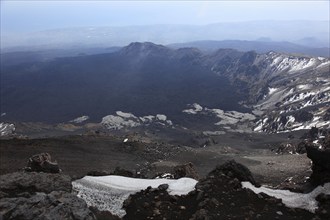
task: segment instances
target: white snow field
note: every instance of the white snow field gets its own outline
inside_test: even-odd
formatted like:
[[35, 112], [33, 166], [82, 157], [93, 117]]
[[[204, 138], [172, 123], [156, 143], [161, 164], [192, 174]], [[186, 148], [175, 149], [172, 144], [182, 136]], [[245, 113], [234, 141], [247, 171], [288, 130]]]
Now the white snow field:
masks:
[[169, 194], [174, 195], [182, 195], [187, 194], [194, 189], [197, 182], [195, 179], [188, 178], [172, 179], [142, 179], [125, 177], [119, 176], [111, 175], [109, 176], [102, 176], [98, 177], [86, 176], [83, 178], [72, 182], [73, 190], [77, 192], [79, 197], [85, 200], [88, 206], [94, 206], [101, 210], [107, 210], [116, 215], [120, 217], [124, 216], [127, 213], [122, 208], [123, 203], [130, 195], [145, 189], [149, 186], [153, 188], [157, 188], [160, 184], [168, 184], [169, 186], [167, 190]]
[[277, 190], [264, 187], [257, 188], [249, 182], [241, 182], [243, 188], [247, 188], [252, 190], [254, 193], [258, 194], [262, 192], [270, 196], [280, 199], [282, 199], [282, 203], [291, 208], [298, 208], [305, 209], [309, 211], [314, 213], [315, 211], [318, 207], [318, 203], [315, 198], [320, 194], [322, 193], [326, 194], [330, 194], [330, 183], [323, 184], [325, 185], [323, 186], [319, 186], [316, 188], [311, 192], [306, 194], [300, 193], [295, 193], [288, 190]]

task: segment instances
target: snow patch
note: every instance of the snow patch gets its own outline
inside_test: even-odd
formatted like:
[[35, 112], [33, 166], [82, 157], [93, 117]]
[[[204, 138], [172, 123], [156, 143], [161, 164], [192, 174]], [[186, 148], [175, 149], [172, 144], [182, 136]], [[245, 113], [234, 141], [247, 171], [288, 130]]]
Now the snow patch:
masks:
[[297, 89], [300, 90], [304, 90], [309, 89], [313, 87], [313, 85], [307, 84], [303, 84], [301, 85], [297, 85]]
[[141, 179], [110, 175], [111, 176], [106, 176], [96, 177], [86, 176], [83, 178], [72, 182], [73, 190], [77, 192], [79, 197], [85, 200], [88, 206], [94, 206], [101, 210], [105, 210], [109, 211], [113, 214], [123, 217], [126, 213], [122, 208], [123, 203], [130, 195], [145, 189], [150, 186], [156, 188], [162, 184], [168, 184], [169, 186], [167, 190], [170, 195], [184, 195], [195, 189], [195, 186], [197, 182], [196, 180], [189, 178], [183, 178], [175, 180], [173, 179]]
[[167, 119], [166, 115], [158, 114], [156, 116], [157, 120], [164, 121], [168, 120]]
[[167, 116], [162, 114], [158, 114], [155, 116], [150, 115], [148, 116], [136, 117], [134, 114], [130, 113], [126, 113], [121, 111], [117, 111], [115, 115], [108, 115], [102, 118], [101, 124], [107, 128], [109, 129], [118, 130], [125, 128], [132, 128], [144, 125], [149, 125], [156, 122], [164, 126], [172, 126], [173, 124], [171, 120], [167, 120]]
[[197, 103], [195, 103], [191, 105], [187, 105], [192, 107], [194, 108], [183, 110], [184, 113], [193, 114], [197, 114], [197, 113], [202, 111], [203, 109], [203, 107]]
[[136, 116], [131, 113], [127, 113], [120, 111], [116, 111], [116, 114], [121, 117], [124, 118], [136, 118]]
[[202, 114], [208, 113], [213, 115], [222, 120], [216, 123], [214, 124], [216, 125], [231, 125], [236, 124], [240, 122], [249, 121], [255, 120], [256, 118], [253, 114], [247, 113], [243, 113], [235, 111], [226, 111], [219, 109], [212, 109], [204, 108], [200, 105], [196, 103], [195, 103], [191, 105], [189, 105], [194, 107], [194, 109], [189, 109], [183, 110], [184, 113], [191, 114], [197, 114], [201, 113]]
[[76, 123], [79, 124], [77, 123], [81, 123], [89, 119], [89, 116], [83, 115], [85, 116], [78, 117], [68, 122]]
[[146, 123], [150, 122], [149, 123], [153, 121], [155, 118], [155, 116], [150, 115], [148, 116], [139, 117], [139, 118], [143, 123], [147, 122]]
[[325, 66], [330, 65], [330, 61], [326, 61], [328, 62], [324, 62], [317, 66], [317, 68], [320, 68]]
[[109, 115], [102, 118], [101, 124], [103, 125], [109, 129], [114, 129], [116, 130], [121, 129], [125, 127], [136, 127], [140, 125], [140, 123], [129, 119], [120, 117], [120, 116]]
[[323, 186], [319, 186], [316, 188], [311, 192], [307, 194], [299, 193], [295, 193], [288, 190], [277, 190], [264, 187], [257, 188], [249, 182], [242, 182], [242, 188], [246, 188], [252, 190], [255, 194], [264, 193], [275, 198], [280, 199], [282, 199], [282, 203], [286, 205], [287, 207], [292, 208], [299, 208], [307, 210], [314, 213], [315, 211], [318, 207], [318, 203], [315, 198], [320, 194], [323, 193], [329, 195], [330, 193], [330, 183], [323, 184], [325, 185]]
[[269, 87], [268, 89], [269, 89], [268, 95], [272, 95], [274, 93], [279, 89], [277, 88], [273, 88]]

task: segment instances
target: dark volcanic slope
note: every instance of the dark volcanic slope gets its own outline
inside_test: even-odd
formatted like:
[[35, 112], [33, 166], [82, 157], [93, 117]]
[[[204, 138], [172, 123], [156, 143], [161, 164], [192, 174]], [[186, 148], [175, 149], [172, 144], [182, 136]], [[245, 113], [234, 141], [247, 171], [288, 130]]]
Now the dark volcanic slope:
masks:
[[202, 54], [194, 49], [171, 50], [165, 47], [148, 43], [134, 43], [116, 53], [69, 58], [62, 58], [49, 62], [24, 64], [10, 67], [1, 67], [1, 112], [7, 112], [6, 120], [59, 122], [69, 120], [82, 115], [89, 115], [93, 121], [100, 121], [102, 117], [118, 110], [132, 112], [137, 115], [145, 115], [161, 113], [172, 116], [184, 109], [187, 104], [196, 102], [209, 107], [218, 107], [225, 110], [239, 109], [238, 102], [241, 98], [237, 95], [227, 79], [216, 75], [201, 62]]
[[[164, 114], [177, 125], [182, 121], [182, 110], [186, 109], [187, 104], [197, 103], [203, 107], [221, 109], [225, 111], [233, 110], [241, 112], [248, 111], [238, 103], [244, 103], [257, 110], [263, 112], [263, 120], [280, 116], [287, 117], [287, 121], [293, 120], [288, 117], [302, 110], [312, 111], [310, 119], [313, 124], [313, 116], [320, 118], [326, 113], [323, 107], [329, 103], [330, 97], [329, 83], [330, 63], [329, 58], [296, 56], [271, 52], [264, 54], [259, 54], [253, 51], [241, 52], [230, 49], [222, 49], [210, 54], [204, 54], [197, 49], [191, 48], [172, 49], [151, 43], [132, 43], [120, 50], [112, 53], [87, 56], [60, 58], [53, 61], [28, 63], [14, 66], [1, 65], [1, 113], [6, 112], [2, 120], [60, 122], [68, 121], [83, 115], [88, 115], [95, 122], [100, 122], [103, 116], [112, 114], [116, 111], [130, 112], [137, 116]], [[260, 124], [262, 130], [271, 130]]]

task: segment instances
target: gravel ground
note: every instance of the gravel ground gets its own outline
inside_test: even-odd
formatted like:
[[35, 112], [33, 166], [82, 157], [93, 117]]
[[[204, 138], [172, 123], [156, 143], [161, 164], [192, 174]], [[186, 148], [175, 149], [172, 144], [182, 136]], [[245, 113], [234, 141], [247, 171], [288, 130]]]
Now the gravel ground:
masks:
[[[149, 178], [160, 172], [167, 172], [174, 166], [191, 162], [193, 163], [199, 175], [203, 177], [206, 175], [218, 165], [232, 159], [243, 164], [249, 168], [259, 183], [275, 186], [298, 174], [304, 177], [310, 175], [310, 160], [304, 155], [278, 155], [269, 150], [287, 139], [288, 134], [282, 135], [248, 134], [244, 135], [231, 133], [214, 137], [216, 144], [200, 148], [183, 146], [181, 138], [175, 143], [168, 144], [165, 139], [159, 142], [158, 138], [153, 139], [150, 137], [146, 138], [137, 134], [132, 135], [127, 143], [123, 143], [124, 138], [129, 136], [127, 135], [120, 136], [110, 135], [105, 136], [99, 135], [81, 135], [36, 139], [18, 139], [0, 140], [0, 174], [3, 174], [16, 171], [24, 167], [29, 157], [35, 154], [46, 152], [50, 153], [53, 159], [57, 160], [63, 172], [74, 177], [80, 177], [85, 175], [90, 171], [112, 171], [118, 166], [133, 171], [145, 173]], [[184, 140], [189, 140], [185, 135]], [[172, 135], [171, 140], [176, 139]]]

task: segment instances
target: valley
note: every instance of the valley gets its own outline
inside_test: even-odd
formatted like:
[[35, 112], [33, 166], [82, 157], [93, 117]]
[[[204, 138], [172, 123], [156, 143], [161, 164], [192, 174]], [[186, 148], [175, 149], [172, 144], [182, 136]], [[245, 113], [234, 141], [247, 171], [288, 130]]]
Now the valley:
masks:
[[212, 53], [204, 53], [195, 48], [172, 49], [161, 45], [147, 42], [143, 43], [132, 43], [113, 53], [59, 58], [54, 60], [16, 65], [1, 65], [1, 121], [23, 122], [70, 123], [74, 125], [96, 123], [111, 129], [120, 129], [154, 124], [213, 132], [237, 131], [246, 132], [256, 131], [273, 132], [280, 132], [303, 129], [309, 129], [314, 126], [321, 127], [329, 127], [329, 114], [330, 92], [329, 75], [330, 63], [329, 58], [317, 57], [297, 56], [272, 52], [260, 54], [253, 51], [242, 52], [231, 49], [220, 49]]

